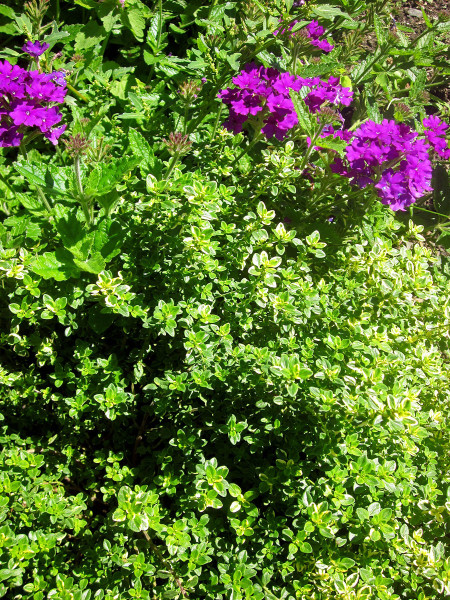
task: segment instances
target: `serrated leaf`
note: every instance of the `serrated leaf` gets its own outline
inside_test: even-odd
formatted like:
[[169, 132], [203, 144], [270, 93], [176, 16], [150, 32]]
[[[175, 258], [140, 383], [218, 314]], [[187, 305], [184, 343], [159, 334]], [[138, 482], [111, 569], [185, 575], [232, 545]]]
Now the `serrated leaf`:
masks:
[[94, 21], [89, 21], [77, 34], [75, 38], [75, 51], [82, 54], [85, 51], [95, 46], [99, 46], [107, 34], [105, 28]]
[[370, 78], [372, 71], [372, 69], [376, 62], [376, 58], [380, 57], [380, 52], [378, 51], [370, 58], [362, 60], [352, 71], [351, 76], [352, 80], [355, 86], [360, 84]]
[[151, 20], [147, 33], [147, 43], [155, 54], [159, 52], [159, 45], [163, 22], [162, 20], [162, 16], [159, 11], [158, 11]]
[[106, 265], [105, 261], [100, 252], [95, 252], [90, 258], [85, 260], [81, 260], [74, 258], [74, 262], [79, 268], [81, 270], [92, 273], [97, 274], [104, 270]]
[[141, 162], [141, 158], [134, 157], [132, 158], [125, 158], [114, 163], [102, 164], [98, 165], [90, 174], [86, 184], [85, 191], [86, 195], [91, 196], [102, 196], [112, 191], [123, 178], [126, 173], [131, 170]]
[[290, 96], [294, 105], [297, 114], [300, 127], [309, 135], [312, 135], [317, 125], [316, 119], [311, 114], [309, 110], [298, 92], [290, 91]]
[[129, 131], [129, 139], [130, 147], [134, 155], [141, 160], [141, 167], [149, 169], [153, 167], [155, 162], [154, 153], [150, 145], [141, 133], [134, 129], [130, 128]]
[[47, 166], [42, 164], [28, 163], [15, 163], [14, 166], [17, 171], [26, 178], [27, 181], [33, 185], [37, 185], [45, 191], [60, 195], [66, 195], [68, 190], [68, 177], [72, 170], [63, 167]]
[[343, 11], [337, 7], [329, 4], [323, 4], [312, 7], [312, 13], [322, 18], [331, 19], [337, 16], [345, 17], [345, 19], [353, 21], [353, 20], [349, 14]]
[[333, 134], [324, 138], [320, 138], [317, 142], [317, 144], [320, 148], [334, 150], [342, 157], [344, 156], [345, 152], [344, 152], [348, 145], [348, 142], [337, 137], [333, 137]]
[[228, 63], [233, 70], [238, 70], [240, 64], [239, 59], [241, 55], [241, 53], [234, 53], [232, 54], [227, 54], [227, 55], [226, 59]]
[[79, 271], [75, 265], [70, 254], [62, 249], [54, 252], [47, 252], [35, 258], [30, 265], [30, 269], [35, 273], [45, 279], [54, 279], [58, 281], [62, 281], [74, 276], [79, 275]]
[[141, 42], [143, 41], [146, 21], [141, 8], [136, 7], [122, 11], [122, 20], [126, 26], [130, 29], [136, 39]]
[[0, 14], [1, 14], [11, 19], [14, 19], [15, 17], [15, 13], [13, 9], [9, 7], [4, 5], [0, 5]]
[[385, 45], [387, 38], [387, 29], [376, 12], [374, 12], [374, 28], [378, 43], [380, 47]]

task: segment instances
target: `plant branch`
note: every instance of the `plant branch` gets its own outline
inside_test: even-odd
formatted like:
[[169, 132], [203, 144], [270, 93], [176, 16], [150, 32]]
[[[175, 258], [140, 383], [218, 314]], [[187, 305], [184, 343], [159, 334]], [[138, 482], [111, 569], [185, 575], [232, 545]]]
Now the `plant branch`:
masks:
[[183, 586], [181, 581], [168, 560], [164, 558], [157, 547], [154, 543], [152, 539], [146, 531], [142, 531], [145, 538], [149, 544], [151, 548], [157, 556], [160, 561], [167, 569], [173, 577], [183, 596], [183, 597], [187, 598], [188, 594]]

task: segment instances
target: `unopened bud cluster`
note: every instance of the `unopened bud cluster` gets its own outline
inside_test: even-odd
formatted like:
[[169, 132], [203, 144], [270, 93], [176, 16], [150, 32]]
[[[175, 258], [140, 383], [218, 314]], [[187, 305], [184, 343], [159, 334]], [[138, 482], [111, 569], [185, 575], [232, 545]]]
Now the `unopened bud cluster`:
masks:
[[168, 150], [171, 155], [176, 155], [180, 156], [184, 154], [188, 153], [193, 143], [188, 139], [188, 136], [178, 132], [177, 133], [171, 132], [168, 140], [163, 138], [164, 143], [165, 143]]
[[86, 154], [87, 151], [90, 145], [90, 141], [82, 134], [75, 134], [77, 135], [71, 136], [66, 140], [64, 140], [66, 147], [67, 152], [72, 158]]
[[193, 80], [188, 80], [181, 83], [179, 87], [178, 92], [182, 100], [187, 104], [191, 104], [201, 90], [203, 85], [207, 81], [204, 77], [200, 82]]

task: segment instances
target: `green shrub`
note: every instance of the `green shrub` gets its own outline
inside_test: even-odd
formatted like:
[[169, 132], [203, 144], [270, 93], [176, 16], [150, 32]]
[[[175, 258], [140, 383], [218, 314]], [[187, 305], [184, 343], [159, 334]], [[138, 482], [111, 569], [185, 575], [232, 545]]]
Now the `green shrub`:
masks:
[[[10, 116], [17, 107], [11, 90], [1, 92], [0, 203], [0, 597], [16, 600], [108, 600], [181, 598], [219, 600], [432, 600], [450, 595], [449, 513], [450, 509], [448, 412], [450, 291], [448, 256], [436, 252], [432, 227], [449, 244], [448, 174], [437, 154], [430, 153], [435, 165], [434, 193], [420, 199], [401, 218], [382, 206], [369, 186], [363, 190], [331, 170], [337, 153], [344, 157], [347, 141], [319, 136], [330, 123], [352, 132], [365, 120], [395, 119], [423, 135], [424, 116], [448, 110], [435, 94], [448, 77], [448, 18], [424, 19], [420, 34], [392, 22], [390, 2], [354, 0], [321, 0], [294, 7], [293, 0], [253, 0], [232, 2], [111, 0], [31, 0], [26, 4], [13, 0], [0, 8], [0, 33], [6, 34], [0, 57], [24, 68], [64, 72], [68, 91], [62, 111], [66, 142], [54, 148], [41, 136], [40, 124], [15, 124]], [[306, 77], [337, 78], [354, 93], [353, 105], [311, 114], [299, 94], [290, 97], [299, 122], [283, 140], [258, 136], [262, 121], [234, 136], [222, 127], [228, 109], [216, 96], [250, 62]], [[325, 55], [274, 30], [289, 26], [298, 15], [304, 24], [318, 18], [336, 49]], [[49, 44], [38, 61], [19, 52], [24, 38]], [[404, 155], [395, 155], [370, 176], [399, 167]], [[27, 132], [18, 149], [6, 140], [5, 130], [19, 135]], [[428, 227], [418, 226], [418, 210]]]
[[[11, 220], [3, 224], [2, 363], [2, 517], [1, 538], [3, 594], [16, 598], [175, 597], [184, 592], [194, 598], [425, 598], [448, 589], [449, 563], [445, 549], [448, 532], [447, 451], [449, 282], [415, 226], [399, 235], [399, 224], [380, 207], [350, 241], [324, 243], [317, 232], [301, 238], [260, 201], [255, 212], [233, 202], [234, 187], [218, 186], [199, 175], [183, 176], [162, 202], [153, 194], [138, 200], [127, 222], [112, 221], [121, 225], [122, 250], [108, 271], [56, 280], [33, 257], [37, 241], [22, 235], [20, 249]], [[54, 223], [59, 231], [71, 219], [71, 232], [77, 231], [74, 214]]]

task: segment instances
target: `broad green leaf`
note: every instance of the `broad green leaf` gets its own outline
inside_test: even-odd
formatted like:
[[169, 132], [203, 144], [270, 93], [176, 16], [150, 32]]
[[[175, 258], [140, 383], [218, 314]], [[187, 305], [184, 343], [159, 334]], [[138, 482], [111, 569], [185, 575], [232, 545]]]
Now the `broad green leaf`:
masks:
[[127, 24], [129, 28], [132, 32], [134, 36], [138, 41], [142, 42], [144, 37], [145, 25], [146, 20], [143, 14], [143, 11], [139, 8], [131, 8], [131, 9], [123, 11], [122, 16], [123, 21]]
[[105, 28], [94, 21], [89, 21], [80, 31], [76, 36], [75, 41], [75, 51], [82, 54], [85, 51], [101, 44], [107, 34]]
[[90, 174], [85, 187], [85, 193], [90, 196], [103, 196], [112, 191], [123, 178], [126, 173], [138, 165], [142, 159], [134, 157], [132, 158], [125, 158], [116, 162], [98, 165]]
[[147, 43], [155, 54], [159, 52], [159, 46], [162, 30], [163, 21], [161, 13], [158, 10], [151, 20], [147, 33]]
[[346, 147], [348, 146], [348, 142], [332, 135], [317, 140], [316, 145], [321, 148], [326, 149], [334, 150], [342, 157], [344, 156]]
[[323, 18], [330, 19], [337, 16], [343, 17], [347, 20], [353, 20], [349, 14], [341, 10], [337, 7], [329, 4], [323, 4], [312, 7], [312, 13], [318, 16]]
[[15, 13], [13, 9], [12, 8], [5, 5], [0, 5], [0, 14], [1, 14], [11, 19], [14, 19], [15, 17]]
[[54, 279], [58, 281], [62, 281], [71, 277], [75, 277], [79, 275], [79, 271], [73, 261], [72, 257], [68, 252], [61, 249], [54, 252], [47, 252], [35, 258], [30, 265], [30, 269], [35, 273], [45, 279]]
[[141, 160], [141, 167], [147, 169], [151, 169], [154, 165], [154, 153], [148, 142], [141, 133], [131, 127], [128, 134], [129, 136], [129, 143], [134, 155]]
[[105, 260], [99, 252], [95, 252], [91, 257], [85, 260], [81, 260], [74, 258], [74, 262], [81, 270], [96, 274], [97, 274], [104, 270], [106, 265]]

